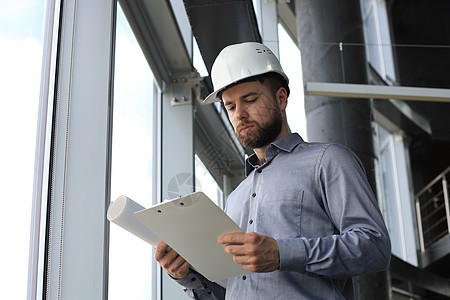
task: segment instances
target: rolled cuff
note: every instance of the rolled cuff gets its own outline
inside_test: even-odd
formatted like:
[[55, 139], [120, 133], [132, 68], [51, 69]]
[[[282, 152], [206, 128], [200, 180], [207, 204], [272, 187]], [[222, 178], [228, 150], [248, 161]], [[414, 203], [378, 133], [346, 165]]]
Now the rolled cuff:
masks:
[[197, 274], [191, 271], [190, 271], [186, 277], [181, 279], [177, 279], [173, 278], [177, 283], [189, 289], [203, 289], [205, 288], [204, 283], [202, 285], [202, 281]]
[[298, 238], [293, 239], [276, 239], [279, 247], [280, 263], [280, 271], [286, 271], [305, 272], [307, 260], [306, 253], [306, 249], [302, 239]]

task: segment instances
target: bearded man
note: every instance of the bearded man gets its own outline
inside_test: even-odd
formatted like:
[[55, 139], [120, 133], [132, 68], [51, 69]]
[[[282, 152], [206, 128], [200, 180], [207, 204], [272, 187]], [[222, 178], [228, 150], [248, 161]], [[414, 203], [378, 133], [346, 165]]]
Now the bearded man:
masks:
[[173, 279], [185, 287], [186, 292], [194, 299], [354, 299], [352, 277], [363, 273], [383, 270], [388, 266], [391, 253], [389, 237], [375, 198], [369, 185], [361, 163], [354, 153], [347, 148], [338, 144], [307, 143], [296, 133], [291, 133], [286, 116], [289, 92], [288, 79], [277, 59], [267, 47], [259, 43], [243, 43], [226, 47], [217, 57], [212, 69], [212, 77], [215, 91], [206, 98], [205, 102], [222, 101], [237, 138], [244, 147], [253, 149], [254, 153], [246, 161], [246, 177], [227, 199], [225, 211], [240, 227], [244, 233], [231, 233], [219, 237], [218, 242], [224, 246], [224, 251], [233, 255], [234, 261], [253, 273], [247, 275], [228, 279], [226, 289], [205, 279], [202, 275], [191, 269], [189, 264], [172, 249], [166, 252], [167, 245], [163, 242], [156, 248], [155, 258]]

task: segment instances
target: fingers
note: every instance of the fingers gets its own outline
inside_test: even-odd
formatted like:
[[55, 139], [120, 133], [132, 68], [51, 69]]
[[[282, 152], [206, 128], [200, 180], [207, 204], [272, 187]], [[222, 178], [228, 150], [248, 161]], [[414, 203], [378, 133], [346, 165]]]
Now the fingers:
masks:
[[178, 254], [177, 257], [172, 261], [169, 264], [161, 265], [166, 271], [170, 276], [176, 279], [181, 279], [185, 277], [186, 277], [189, 272], [189, 270], [190, 264], [180, 256]]
[[224, 250], [228, 253], [232, 254], [236, 256], [257, 256], [260, 249], [259, 245], [262, 238], [263, 237], [255, 233], [248, 233], [246, 234], [230, 234], [223, 237], [222, 241], [224, 245]]
[[155, 251], [155, 258], [159, 263], [159, 260], [167, 254], [167, 251], [166, 251], [169, 246], [164, 242], [161, 242], [156, 246]]
[[249, 234], [241, 233], [228, 233], [230, 234], [225, 234], [219, 237], [218, 242], [220, 244], [241, 244], [247, 241], [248, 237]]
[[273, 238], [252, 232], [253, 233], [237, 233], [227, 234], [219, 237], [218, 242], [224, 245], [224, 250], [228, 253], [233, 255], [233, 260], [244, 268], [253, 272], [269, 272], [279, 268], [279, 254], [278, 243]]
[[234, 261], [239, 264], [244, 268], [249, 270], [253, 272], [257, 272], [258, 270], [257, 265], [258, 267], [261, 263], [265, 263], [262, 261], [259, 260], [261, 259], [257, 256], [239, 255], [234, 255], [233, 258]]
[[183, 278], [188, 275], [190, 264], [175, 251], [171, 248], [168, 252], [168, 246], [165, 242], [161, 242], [156, 246], [155, 251], [155, 258], [161, 266], [168, 274], [174, 278], [179, 279]]
[[228, 244], [224, 246], [224, 251], [230, 254], [237, 256], [257, 256], [260, 251], [258, 246], [255, 246], [250, 244], [236, 245]]

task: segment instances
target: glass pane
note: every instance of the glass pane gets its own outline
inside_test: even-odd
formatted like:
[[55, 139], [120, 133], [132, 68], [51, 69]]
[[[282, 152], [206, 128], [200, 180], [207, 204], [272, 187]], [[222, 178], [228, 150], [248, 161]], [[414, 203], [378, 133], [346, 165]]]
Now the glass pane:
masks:
[[193, 38], [193, 65], [200, 75], [200, 76], [205, 77], [209, 75], [203, 59], [201, 55], [200, 50], [199, 48], [196, 40], [194, 36]]
[[[152, 193], [153, 189], [152, 176], [153, 163], [152, 159], [153, 147], [152, 124], [154, 85], [154, 79], [148, 64], [120, 7], [118, 6], [115, 69], [112, 164], [111, 185], [112, 201], [121, 195], [125, 195], [146, 208], [152, 205]], [[109, 280], [109, 299], [151, 299], [152, 275], [152, 246], [134, 236], [130, 233], [114, 224], [111, 224], [110, 231]]]
[[392, 253], [398, 257], [403, 258], [403, 237], [402, 228], [400, 223], [401, 217], [401, 213], [398, 209], [398, 201], [400, 201], [397, 194], [399, 189], [396, 185], [396, 174], [394, 156], [394, 148], [392, 135], [381, 126], [378, 126], [378, 141], [380, 150], [378, 163], [381, 177], [382, 177], [382, 198], [384, 210], [383, 211], [386, 224], [391, 237], [392, 247]]
[[363, 18], [363, 22], [367, 56], [368, 61], [381, 77], [388, 81], [395, 81], [395, 75], [393, 57], [391, 46], [390, 32], [385, 1], [360, 0]]
[[401, 228], [399, 222], [400, 217], [397, 208], [397, 202], [395, 182], [394, 173], [392, 169], [393, 162], [392, 159], [392, 147], [385, 147], [380, 154], [380, 159], [384, 190], [383, 189], [385, 202], [385, 218], [388, 229], [391, 236], [392, 244], [392, 253], [399, 257], [403, 257], [402, 248], [402, 237]]
[[0, 5], [0, 137], [2, 146], [0, 152], [0, 177], [2, 197], [2, 209], [3, 213], [0, 219], [0, 226], [5, 247], [1, 247], [0, 254], [0, 280], [3, 284], [1, 294], [2, 299], [25, 299], [27, 294], [27, 284], [29, 249], [35, 151], [42, 57], [43, 43], [43, 34], [45, 14], [45, 1], [27, 0], [1, 0]]
[[196, 154], [195, 157], [195, 181], [196, 191], [201, 191], [204, 193], [214, 202], [220, 207], [223, 208], [223, 195], [222, 191], [214, 179], [200, 159]]
[[402, 136], [388, 131], [379, 124], [375, 124], [376, 140], [375, 138], [378, 159], [376, 169], [378, 178], [377, 183], [377, 187], [379, 203], [391, 238], [392, 246], [392, 253], [401, 259], [417, 267], [416, 236], [413, 212], [414, 212], [412, 190], [408, 175], [409, 167], [407, 159], [408, 155]]
[[278, 24], [280, 60], [280, 62], [284, 71], [287, 75], [289, 79], [290, 95], [288, 105], [286, 110], [288, 122], [292, 132], [298, 132], [306, 142], [307, 139], [306, 120], [305, 114], [303, 85], [302, 70], [300, 52], [298, 48], [281, 24]]
[[362, 6], [365, 7], [363, 14], [364, 31], [366, 42], [366, 49], [368, 53], [367, 58], [373, 68], [377, 71], [380, 76], [384, 78], [385, 75], [383, 65], [381, 59], [382, 59], [379, 44], [380, 44], [379, 33], [377, 26], [374, 4], [373, 0], [365, 0], [360, 2], [362, 2]]
[[381, 50], [383, 54], [384, 65], [387, 79], [394, 81], [396, 80], [393, 55], [391, 45], [391, 40], [390, 33], [388, 16], [387, 14], [386, 1], [377, 1], [377, 8], [379, 21], [381, 40], [382, 45]]

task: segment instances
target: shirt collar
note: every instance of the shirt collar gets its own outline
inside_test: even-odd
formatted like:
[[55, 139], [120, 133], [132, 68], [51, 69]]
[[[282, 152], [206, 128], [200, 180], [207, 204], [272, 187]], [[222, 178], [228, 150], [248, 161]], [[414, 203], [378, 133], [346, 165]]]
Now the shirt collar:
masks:
[[[282, 151], [290, 152], [299, 144], [304, 142], [298, 133], [291, 133], [277, 140], [272, 143], [267, 147], [265, 152], [266, 156], [266, 162], [265, 164], [272, 160], [276, 155]], [[258, 162], [258, 158], [254, 152], [253, 154], [246, 159], [245, 173], [247, 177], [255, 168], [259, 167]]]

